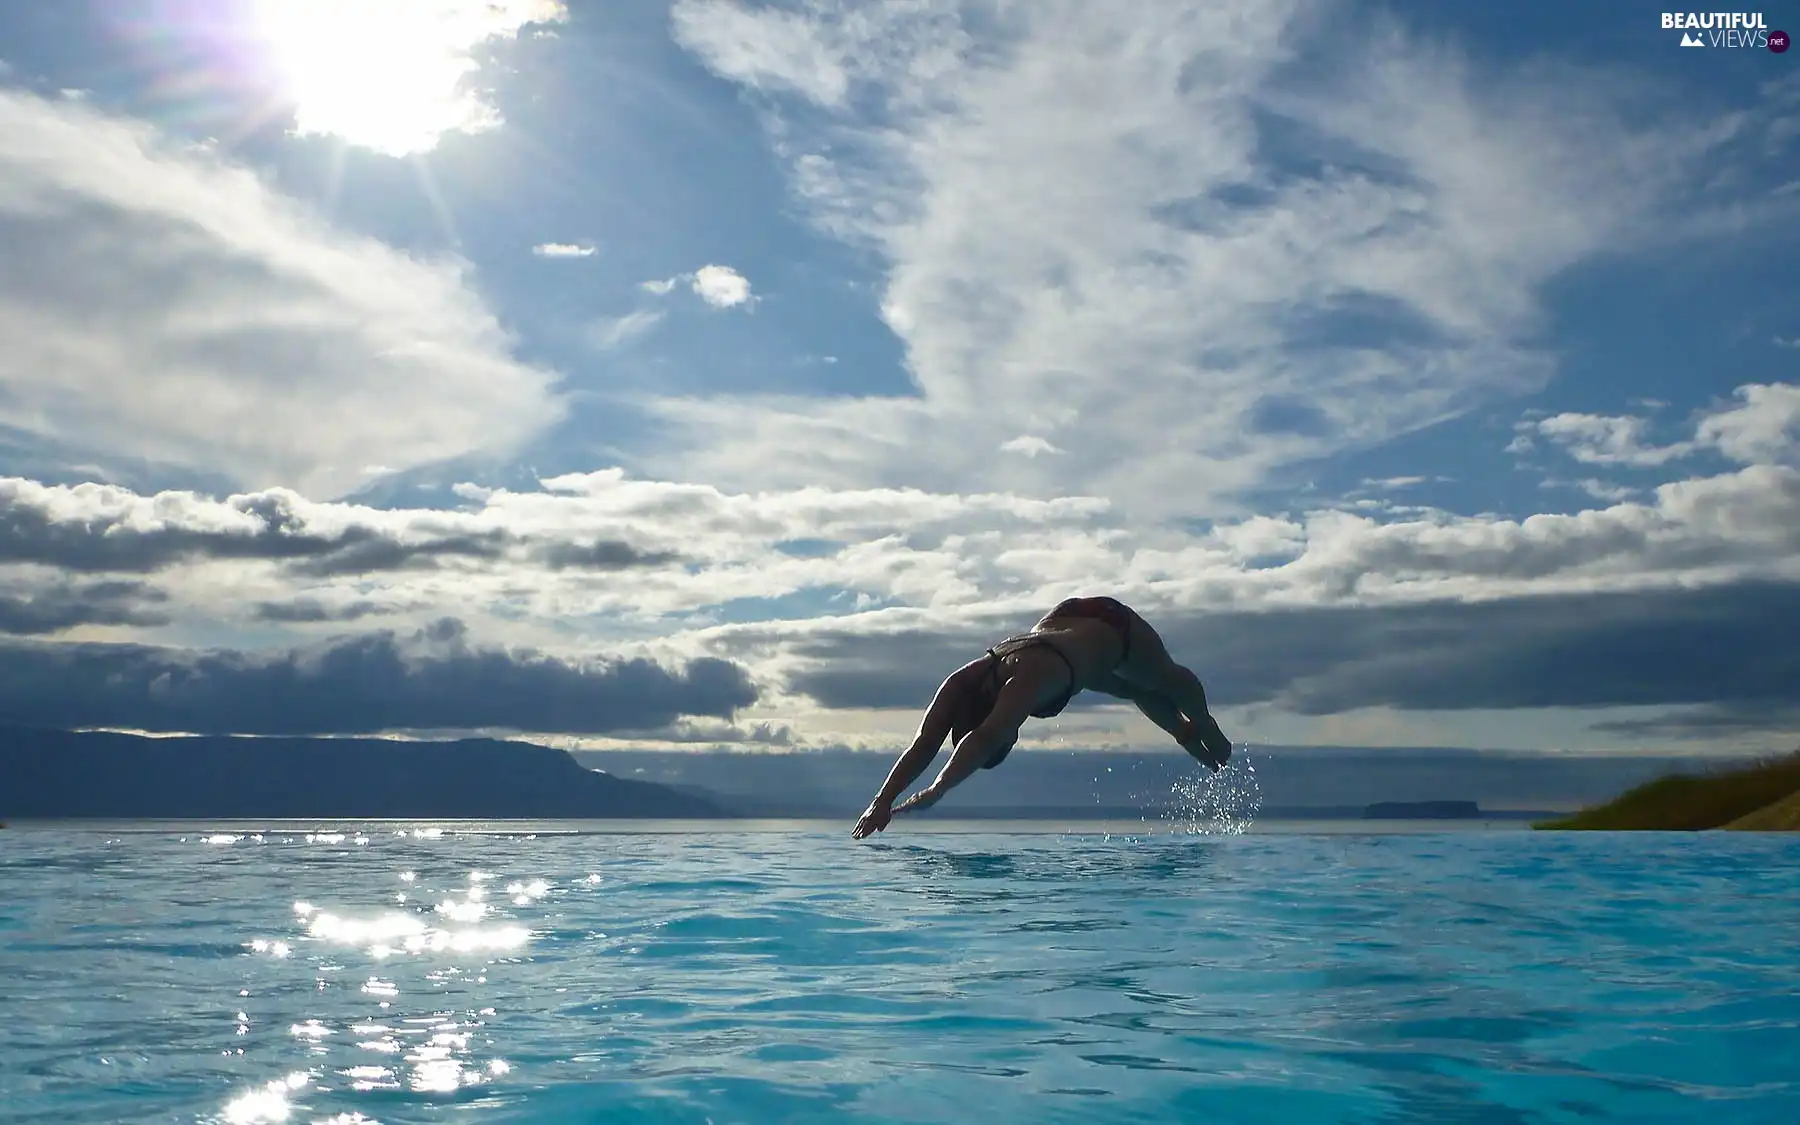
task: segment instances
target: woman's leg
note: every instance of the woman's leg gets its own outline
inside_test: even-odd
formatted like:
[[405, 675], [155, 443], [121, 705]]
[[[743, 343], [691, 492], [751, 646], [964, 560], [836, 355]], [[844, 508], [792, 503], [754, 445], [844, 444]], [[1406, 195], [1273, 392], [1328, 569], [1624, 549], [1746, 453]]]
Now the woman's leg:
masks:
[[1147, 718], [1180, 742], [1190, 731], [1190, 725], [1176, 704], [1168, 697], [1160, 692], [1133, 684], [1114, 675], [1092, 685], [1092, 689], [1133, 703]]
[[1141, 616], [1133, 613], [1129, 655], [1114, 674], [1120, 679], [1173, 703], [1189, 721], [1183, 729], [1170, 731], [1188, 752], [1217, 770], [1229, 760], [1232, 745], [1210, 713], [1202, 683], [1192, 671], [1172, 659], [1159, 635]]

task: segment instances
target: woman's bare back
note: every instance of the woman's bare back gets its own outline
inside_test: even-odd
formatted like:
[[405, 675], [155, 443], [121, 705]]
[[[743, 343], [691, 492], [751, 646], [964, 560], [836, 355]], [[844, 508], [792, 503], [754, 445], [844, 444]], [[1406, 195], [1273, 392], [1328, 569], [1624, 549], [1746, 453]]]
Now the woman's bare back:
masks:
[[1090, 618], [1062, 617], [1040, 621], [1027, 635], [1053, 645], [1067, 660], [1066, 668], [1052, 656], [1024, 648], [1003, 658], [1016, 665], [1022, 662], [1046, 666], [1066, 677], [1070, 668], [1074, 673], [1076, 690], [1087, 690], [1110, 675], [1119, 664], [1124, 646], [1116, 631], [1104, 622]]

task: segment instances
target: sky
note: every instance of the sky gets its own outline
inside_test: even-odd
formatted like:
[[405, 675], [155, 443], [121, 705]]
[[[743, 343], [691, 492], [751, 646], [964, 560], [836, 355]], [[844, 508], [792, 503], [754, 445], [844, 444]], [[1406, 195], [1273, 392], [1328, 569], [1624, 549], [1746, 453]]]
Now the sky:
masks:
[[[942, 676], [1070, 594], [1114, 594], [1139, 610], [1204, 681], [1226, 733], [1246, 743], [1736, 755], [1793, 748], [1800, 734], [1800, 53], [1768, 50], [1768, 33], [1800, 26], [1800, 6], [1763, 10], [1747, 44], [1684, 48], [1653, 5], [1142, 1], [1131, 8], [1069, 0], [789, 0], [70, 0], [0, 9], [0, 722], [161, 732], [519, 734], [578, 749], [898, 750]], [[1027, 724], [1021, 748], [1154, 751], [1167, 739], [1133, 710], [1083, 698], [1056, 720]]]

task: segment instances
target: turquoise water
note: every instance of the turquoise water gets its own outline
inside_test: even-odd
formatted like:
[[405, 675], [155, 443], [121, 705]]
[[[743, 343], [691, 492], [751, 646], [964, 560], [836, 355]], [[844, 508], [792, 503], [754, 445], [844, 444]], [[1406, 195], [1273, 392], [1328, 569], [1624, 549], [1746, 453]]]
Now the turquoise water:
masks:
[[1561, 835], [1510, 831], [1394, 834], [1297, 832], [1219, 836], [924, 832], [922, 823], [853, 846], [843, 824], [750, 832], [511, 832], [411, 826], [14, 828], [0, 834], [0, 1122], [94, 1122], [606, 1122], [1058, 1122], [1357, 1123], [1684, 1122], [1792, 1124], [1800, 1110], [1800, 838], [1764, 836]]

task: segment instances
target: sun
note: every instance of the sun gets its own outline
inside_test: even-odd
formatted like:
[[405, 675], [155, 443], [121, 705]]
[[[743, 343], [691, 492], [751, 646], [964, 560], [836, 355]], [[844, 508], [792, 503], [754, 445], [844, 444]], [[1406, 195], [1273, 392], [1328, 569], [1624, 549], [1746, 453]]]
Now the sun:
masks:
[[398, 157], [431, 150], [446, 132], [481, 132], [499, 124], [499, 115], [467, 82], [478, 66], [472, 52], [488, 40], [517, 35], [527, 24], [567, 18], [561, 0], [252, 0], [256, 28], [284, 98], [294, 106], [295, 130], [300, 135], [335, 135], [346, 142]]

